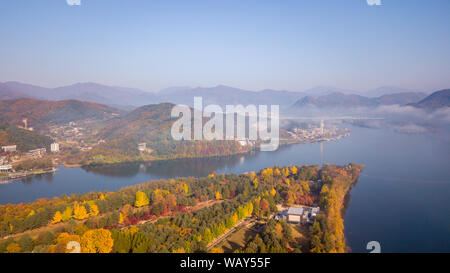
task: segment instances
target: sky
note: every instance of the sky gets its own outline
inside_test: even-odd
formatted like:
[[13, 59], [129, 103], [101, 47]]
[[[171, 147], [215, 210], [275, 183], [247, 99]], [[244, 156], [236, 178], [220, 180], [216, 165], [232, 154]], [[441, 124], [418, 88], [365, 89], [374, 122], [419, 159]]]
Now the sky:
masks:
[[396, 86], [427, 91], [450, 88], [450, 0], [381, 0], [381, 5], [368, 5], [366, 0], [216, 0], [145, 1], [127, 0], [68, 0], [81, 5], [68, 5], [67, 0], [2, 0], [0, 7], [0, 81], [18, 81], [48, 87], [55, 87], [81, 82], [95, 82], [104, 84], [131, 87], [152, 91], [174, 86], [213, 86], [221, 84], [252, 90], [259, 90], [267, 88], [300, 91], [317, 86], [329, 86], [364, 91], [381, 86]]

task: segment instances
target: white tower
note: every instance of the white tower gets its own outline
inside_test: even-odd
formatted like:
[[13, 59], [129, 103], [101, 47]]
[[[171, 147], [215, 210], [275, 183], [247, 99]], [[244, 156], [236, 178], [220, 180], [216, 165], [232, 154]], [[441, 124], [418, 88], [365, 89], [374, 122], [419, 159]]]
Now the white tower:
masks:
[[324, 133], [324, 121], [325, 120], [321, 119], [320, 124], [320, 130], [322, 136]]
[[51, 148], [51, 152], [55, 153], [58, 152], [59, 152], [59, 144], [55, 142], [56, 143], [52, 143], [50, 147]]

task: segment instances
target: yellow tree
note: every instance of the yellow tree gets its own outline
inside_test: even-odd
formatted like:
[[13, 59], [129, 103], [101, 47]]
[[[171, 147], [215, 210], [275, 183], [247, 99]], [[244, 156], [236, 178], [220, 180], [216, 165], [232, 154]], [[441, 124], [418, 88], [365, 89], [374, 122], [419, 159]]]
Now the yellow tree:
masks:
[[62, 216], [60, 212], [58, 211], [57, 211], [54, 216], [52, 222], [51, 220], [51, 224], [55, 224], [61, 222], [62, 220]]
[[253, 203], [251, 202], [249, 202], [245, 207], [247, 211], [247, 215], [252, 215], [253, 209]]
[[273, 177], [273, 173], [274, 173], [272, 168], [267, 168], [262, 171], [261, 172], [262, 180], [264, 183], [268, 183], [270, 182], [272, 177]]
[[291, 172], [293, 175], [297, 174], [298, 170], [296, 166], [292, 166], [291, 168]]
[[104, 229], [94, 229], [88, 231], [84, 233], [81, 239], [81, 248], [83, 253], [110, 253], [113, 247], [114, 242], [111, 235], [111, 231]]
[[89, 214], [88, 214], [84, 205], [80, 205], [77, 203], [75, 203], [74, 206], [74, 214], [73, 218], [80, 220], [88, 218]]
[[189, 191], [188, 185], [185, 183], [181, 183], [177, 184], [176, 188], [176, 192], [179, 193], [183, 193], [187, 195]]
[[253, 170], [251, 173], [250, 171], [249, 177], [250, 175], [250, 180], [254, 181], [253, 180], [256, 178], [256, 174]]
[[304, 193], [309, 194], [310, 192], [310, 188], [307, 182], [303, 181], [302, 180], [301, 185], [302, 189]]
[[178, 249], [174, 249], [173, 248], [172, 253], [186, 253], [185, 249], [183, 248], [176, 248]]
[[90, 203], [89, 205], [89, 209], [90, 211], [89, 212], [90, 216], [95, 216], [99, 214], [99, 210], [97, 205], [93, 203]]
[[281, 174], [280, 170], [277, 168], [275, 168], [274, 173], [275, 175], [280, 176]]
[[285, 180], [284, 180], [287, 185], [290, 186], [290, 182], [289, 178], [285, 178]]
[[6, 251], [8, 253], [16, 253], [21, 252], [21, 249], [19, 244], [17, 243], [12, 243], [7, 246]]
[[219, 191], [218, 192], [217, 190], [215, 195], [217, 200], [218, 200], [222, 198], [222, 196]]
[[258, 186], [258, 178], [255, 177], [253, 180], [253, 183], [255, 190]]
[[136, 194], [135, 207], [140, 207], [145, 206], [149, 204], [149, 200], [147, 196], [144, 192], [140, 191], [137, 191]]
[[270, 193], [271, 193], [272, 196], [275, 196], [276, 192], [275, 188], [273, 188]]
[[127, 232], [132, 235], [133, 235], [139, 231], [139, 228], [136, 226], [133, 226], [129, 227], [127, 230], [126, 228], [126, 232]]
[[224, 253], [224, 250], [220, 248], [211, 248], [210, 253]]
[[295, 203], [296, 198], [295, 194], [291, 191], [288, 191], [286, 195], [286, 203], [289, 205], [291, 205]]
[[62, 221], [66, 222], [67, 221], [71, 219], [73, 214], [73, 210], [71, 206], [70, 208], [69, 206], [67, 207], [66, 208], [62, 214]]
[[273, 176], [273, 169], [271, 168], [268, 168], [264, 169], [262, 172], [261, 170], [261, 175], [266, 176], [264, 177], [269, 177]]
[[236, 223], [238, 222], [238, 217], [237, 213], [235, 213], [231, 216], [231, 220], [233, 224], [233, 226], [237, 224]]

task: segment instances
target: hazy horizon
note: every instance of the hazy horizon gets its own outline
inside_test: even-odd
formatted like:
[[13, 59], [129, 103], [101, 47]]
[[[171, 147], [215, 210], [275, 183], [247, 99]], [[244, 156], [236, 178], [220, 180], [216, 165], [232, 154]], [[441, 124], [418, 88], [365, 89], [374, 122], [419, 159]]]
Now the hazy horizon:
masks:
[[[300, 90], [293, 90], [279, 89], [265, 88], [256, 90], [243, 88], [238, 86], [232, 86], [221, 84], [217, 84], [209, 86], [168, 86], [158, 90], [148, 90], [130, 86], [125, 86], [111, 85], [100, 82], [75, 82], [64, 85], [48, 86], [44, 86], [33, 83], [10, 80], [5, 81], [0, 81], [0, 84], [15, 83], [50, 89], [55, 89], [73, 86], [80, 84], [85, 85], [90, 85], [88, 84], [105, 86], [115, 88], [122, 88], [133, 89], [149, 93], [160, 93], [172, 89], [184, 89], [188, 90], [197, 89], [212, 89], [220, 87], [224, 87], [242, 90], [243, 91], [260, 92], [270, 90], [270, 91], [291, 92], [310, 94], [314, 94], [314, 90], [321, 89], [326, 89], [328, 88], [334, 90], [339, 93], [339, 92], [364, 96], [374, 95], [371, 92], [386, 88], [387, 89], [404, 89], [404, 92], [418, 92], [428, 94], [450, 88], [444, 88], [437, 90], [433, 90], [411, 89], [400, 86], [395, 86], [383, 85], [372, 89], [364, 90], [342, 88], [338, 86], [317, 85], [312, 87]], [[388, 92], [384, 94], [379, 93], [383, 95], [391, 94]]]

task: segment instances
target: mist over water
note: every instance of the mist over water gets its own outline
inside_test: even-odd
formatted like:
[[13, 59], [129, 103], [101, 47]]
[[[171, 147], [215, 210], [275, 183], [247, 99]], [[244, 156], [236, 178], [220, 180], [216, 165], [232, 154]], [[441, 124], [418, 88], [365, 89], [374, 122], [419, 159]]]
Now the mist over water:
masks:
[[54, 175], [44, 175], [0, 185], [0, 204], [9, 203], [30, 202], [37, 198], [59, 196], [63, 194], [82, 193], [93, 191], [113, 191], [129, 185], [137, 184], [149, 180], [188, 176], [205, 176], [214, 171], [221, 173], [243, 173], [273, 166], [324, 164], [328, 163], [345, 164], [352, 162], [366, 165], [356, 186], [352, 189], [344, 218], [345, 232], [350, 247], [356, 252], [366, 252], [366, 243], [374, 240], [380, 242], [382, 252], [450, 252], [450, 246], [450, 217], [450, 167], [450, 140], [448, 131], [419, 134], [401, 134], [392, 129], [371, 129], [352, 126], [350, 136], [334, 142], [282, 146], [275, 152], [255, 152], [250, 154], [225, 157], [154, 162], [150, 163], [130, 163], [111, 166], [80, 168], [70, 168], [60, 167]]

